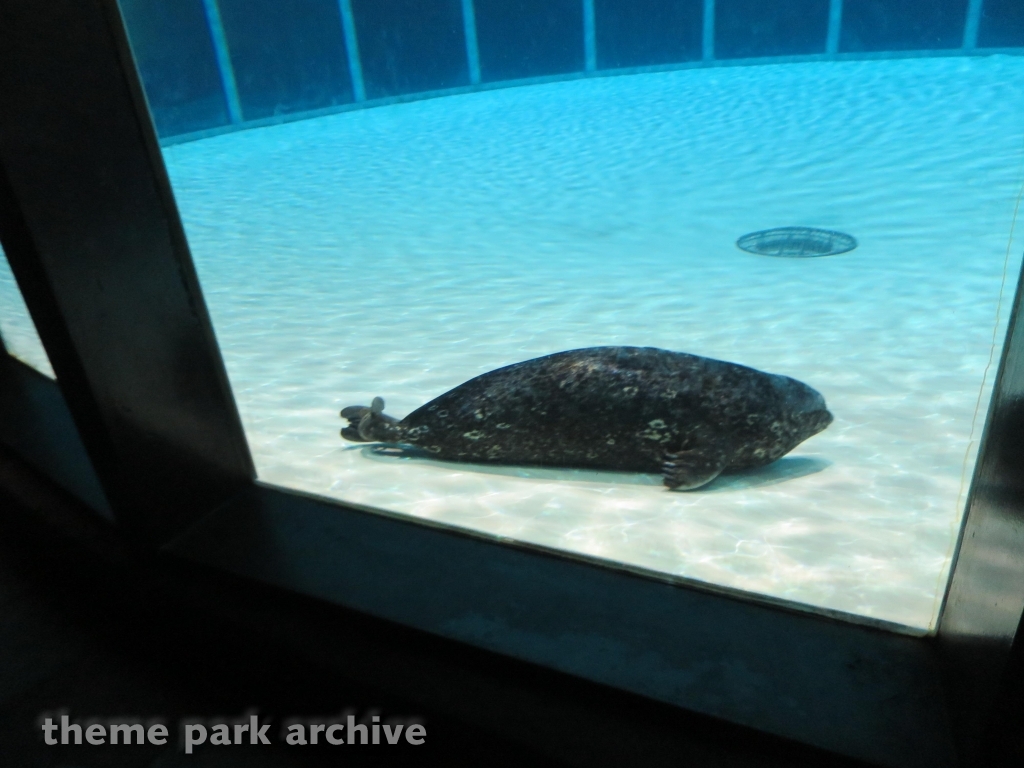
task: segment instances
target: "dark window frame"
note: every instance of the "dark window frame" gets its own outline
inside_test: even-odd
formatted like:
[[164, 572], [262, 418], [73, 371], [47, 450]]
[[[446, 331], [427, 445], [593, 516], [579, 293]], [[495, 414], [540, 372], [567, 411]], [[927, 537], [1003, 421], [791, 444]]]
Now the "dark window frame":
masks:
[[630, 692], [882, 765], [940, 767], [970, 759], [980, 747], [1024, 607], [1024, 374], [1024, 320], [1018, 287], [949, 588], [936, 633], [916, 637], [710, 585], [662, 579], [535, 547], [515, 545], [390, 514], [365, 510], [258, 483], [115, 0], [0, 0], [0, 238], [59, 381], [51, 382], [5, 354], [0, 357], [0, 439], [99, 512], [107, 500], [116, 522], [144, 548], [149, 548]]

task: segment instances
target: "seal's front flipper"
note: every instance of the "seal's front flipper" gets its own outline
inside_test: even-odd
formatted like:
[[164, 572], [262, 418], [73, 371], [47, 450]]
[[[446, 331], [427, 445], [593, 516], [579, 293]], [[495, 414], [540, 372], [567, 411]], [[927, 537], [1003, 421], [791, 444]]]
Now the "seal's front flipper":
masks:
[[708, 449], [697, 448], [666, 454], [662, 465], [663, 483], [671, 490], [692, 490], [703, 486], [715, 479], [726, 467], [727, 457], [724, 451], [712, 448]]

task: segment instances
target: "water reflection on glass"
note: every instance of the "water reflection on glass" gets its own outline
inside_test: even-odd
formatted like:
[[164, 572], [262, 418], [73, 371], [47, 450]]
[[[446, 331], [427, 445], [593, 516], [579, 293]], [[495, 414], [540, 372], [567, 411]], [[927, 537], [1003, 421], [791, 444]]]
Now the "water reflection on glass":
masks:
[[0, 336], [8, 353], [52, 379], [55, 375], [11, 270], [5, 254], [0, 249]]

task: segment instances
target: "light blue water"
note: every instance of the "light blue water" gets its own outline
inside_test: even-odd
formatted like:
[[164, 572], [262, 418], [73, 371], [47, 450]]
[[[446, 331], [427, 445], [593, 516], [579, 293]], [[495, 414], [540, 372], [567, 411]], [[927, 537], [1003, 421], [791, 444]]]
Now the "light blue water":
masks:
[[[933, 626], [960, 519], [1019, 260], [1020, 242], [1010, 242], [1024, 137], [1024, 60], [1007, 57], [816, 63], [684, 71], [553, 83], [376, 108], [222, 136], [165, 149], [169, 170], [261, 479], [333, 498], [651, 571], [922, 628]], [[837, 421], [778, 464], [760, 473], [718, 481], [700, 493], [669, 493], [655, 476], [467, 466], [391, 459], [340, 441], [338, 409], [381, 395], [398, 417], [475, 375], [520, 360], [565, 349], [606, 344], [650, 345], [725, 359], [802, 379], [823, 392]], [[861, 243], [850, 255], [808, 260], [770, 259], [738, 251], [733, 242], [743, 233], [788, 224], [848, 231]]]

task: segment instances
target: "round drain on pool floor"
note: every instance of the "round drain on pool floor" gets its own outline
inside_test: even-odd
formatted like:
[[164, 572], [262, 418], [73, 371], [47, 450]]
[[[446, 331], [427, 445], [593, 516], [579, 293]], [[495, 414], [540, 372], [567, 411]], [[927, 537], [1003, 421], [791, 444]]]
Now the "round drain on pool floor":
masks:
[[857, 245], [857, 241], [851, 236], [840, 232], [804, 227], [782, 227], [747, 234], [739, 238], [736, 243], [739, 248], [748, 252], [763, 255], [793, 258], [808, 258], [840, 254], [853, 250]]

